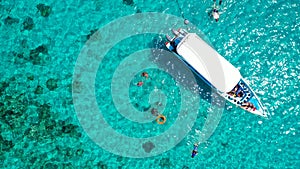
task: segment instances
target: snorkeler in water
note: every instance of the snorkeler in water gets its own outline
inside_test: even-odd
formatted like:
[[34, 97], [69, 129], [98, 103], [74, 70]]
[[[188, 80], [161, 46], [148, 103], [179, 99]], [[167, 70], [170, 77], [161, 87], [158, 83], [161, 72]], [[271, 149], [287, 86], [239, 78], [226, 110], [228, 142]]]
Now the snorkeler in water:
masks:
[[198, 153], [198, 144], [196, 143], [195, 142], [194, 147], [192, 152], [192, 156], [190, 157], [194, 158]]
[[219, 13], [218, 9], [214, 8], [212, 12], [212, 15], [216, 22], [218, 22], [220, 14]]
[[216, 4], [216, 0], [214, 0], [214, 3], [211, 15], [217, 23], [219, 20], [220, 15], [219, 11], [219, 7], [221, 5], [222, 1], [222, 0], [219, 1], [219, 6], [217, 6]]
[[142, 75], [144, 77], [147, 79], [149, 78], [149, 74], [147, 72], [143, 72]]
[[143, 82], [141, 81], [139, 81], [136, 85], [140, 87], [141, 86], [143, 85]]

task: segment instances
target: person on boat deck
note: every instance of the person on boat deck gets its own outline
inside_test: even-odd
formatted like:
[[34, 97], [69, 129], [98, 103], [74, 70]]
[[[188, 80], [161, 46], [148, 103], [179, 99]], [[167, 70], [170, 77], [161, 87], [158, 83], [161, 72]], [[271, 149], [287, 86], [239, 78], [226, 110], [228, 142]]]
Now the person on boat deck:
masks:
[[[237, 85], [234, 87], [235, 88], [226, 94], [228, 94], [235, 97], [238, 95], [237, 92], [239, 89], [239, 85]], [[241, 96], [243, 95], [239, 96], [239, 97], [243, 97]]]
[[192, 152], [192, 156], [190, 157], [194, 158], [198, 153], [198, 144], [196, 142], [194, 145], [194, 148]]
[[242, 97], [243, 96], [243, 92], [241, 90], [237, 95], [238, 97]]
[[248, 102], [244, 104], [242, 104], [242, 106], [243, 108], [248, 109], [248, 108], [253, 109], [254, 112], [256, 109], [256, 108], [252, 103]]
[[234, 94], [235, 93], [238, 91], [239, 87], [239, 85], [236, 85], [234, 89], [233, 90]]

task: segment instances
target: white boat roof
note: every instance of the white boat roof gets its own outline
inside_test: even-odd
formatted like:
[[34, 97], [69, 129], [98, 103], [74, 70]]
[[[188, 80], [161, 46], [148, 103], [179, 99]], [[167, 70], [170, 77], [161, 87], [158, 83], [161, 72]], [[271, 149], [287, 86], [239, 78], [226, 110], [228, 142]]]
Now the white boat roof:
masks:
[[185, 61], [194, 69], [199, 73], [211, 84], [218, 90], [222, 92], [228, 92], [232, 90], [238, 83], [242, 77], [238, 69], [236, 68], [224, 58], [215, 50], [203, 40], [198, 36], [194, 33], [188, 33], [182, 40], [178, 45], [176, 49], [178, 54], [182, 56]]

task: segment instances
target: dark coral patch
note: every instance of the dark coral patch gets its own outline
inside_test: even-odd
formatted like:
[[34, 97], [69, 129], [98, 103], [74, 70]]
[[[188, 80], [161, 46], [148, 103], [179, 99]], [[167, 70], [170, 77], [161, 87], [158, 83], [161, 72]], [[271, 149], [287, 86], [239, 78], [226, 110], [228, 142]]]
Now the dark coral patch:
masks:
[[142, 146], [145, 152], [150, 153], [155, 147], [155, 145], [153, 143], [149, 141], [149, 142], [144, 143]]
[[50, 112], [51, 106], [47, 104], [42, 104], [44, 105], [40, 105], [37, 110], [39, 119], [41, 121], [45, 121], [49, 119], [51, 117]]
[[61, 131], [63, 134], [69, 135], [73, 137], [81, 137], [81, 134], [78, 130], [79, 127], [77, 125], [71, 124], [65, 124], [65, 122], [64, 122], [59, 126], [62, 126]]
[[58, 86], [57, 84], [58, 80], [54, 79], [50, 78], [52, 79], [48, 79], [46, 83], [47, 88], [51, 91], [55, 90]]
[[4, 81], [2, 82], [0, 82], [0, 94], [5, 91], [5, 90], [9, 85], [10, 84]]
[[5, 152], [9, 152], [14, 146], [14, 145], [12, 141], [5, 140], [0, 134], [0, 141], [1, 149], [0, 154], [4, 151]]
[[39, 4], [36, 6], [39, 11], [41, 15], [41, 16], [46, 17], [48, 17], [50, 14], [52, 10], [51, 7], [44, 4]]
[[69, 124], [62, 127], [62, 132], [65, 133], [70, 133], [74, 132], [75, 129], [76, 131], [77, 126], [76, 126], [72, 124]]
[[19, 19], [10, 17], [9, 15], [8, 17], [4, 19], [4, 24], [6, 25], [10, 25], [19, 23]]
[[43, 165], [45, 166], [42, 166], [46, 169], [55, 169], [60, 168], [57, 164], [50, 162], [47, 163]]
[[37, 48], [30, 50], [30, 58], [32, 61], [34, 65], [41, 64], [43, 60], [42, 56], [48, 54], [48, 49], [46, 45], [40, 45], [42, 46], [38, 46]]
[[84, 151], [83, 149], [78, 149], [76, 152], [76, 154], [80, 156], [81, 155], [85, 152]]
[[43, 94], [43, 88], [42, 87], [38, 85], [35, 91], [33, 92], [36, 94]]
[[107, 169], [108, 167], [103, 161], [99, 161], [101, 162], [98, 162], [97, 167], [99, 169]]
[[26, 30], [32, 30], [34, 27], [34, 22], [32, 18], [31, 17], [27, 17], [27, 19], [26, 17], [23, 23], [23, 28]]
[[95, 29], [91, 30], [89, 34], [87, 36], [87, 40], [90, 39], [90, 38], [93, 34], [97, 32], [98, 29]]
[[27, 76], [27, 79], [31, 81], [34, 80], [34, 75], [31, 75]]
[[132, 6], [134, 5], [134, 1], [132, 0], [123, 0], [123, 4], [124, 4]]
[[170, 159], [168, 158], [162, 158], [159, 163], [159, 165], [163, 168], [172, 168], [172, 164]]

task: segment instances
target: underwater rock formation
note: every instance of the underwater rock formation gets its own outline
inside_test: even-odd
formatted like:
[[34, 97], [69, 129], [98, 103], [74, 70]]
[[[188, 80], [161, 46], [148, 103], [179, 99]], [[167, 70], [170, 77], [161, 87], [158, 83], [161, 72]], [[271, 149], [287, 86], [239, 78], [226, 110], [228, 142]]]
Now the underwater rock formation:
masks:
[[46, 17], [48, 17], [50, 14], [52, 10], [51, 11], [51, 7], [44, 4], [39, 4], [36, 6], [39, 11], [41, 15], [41, 16]]

